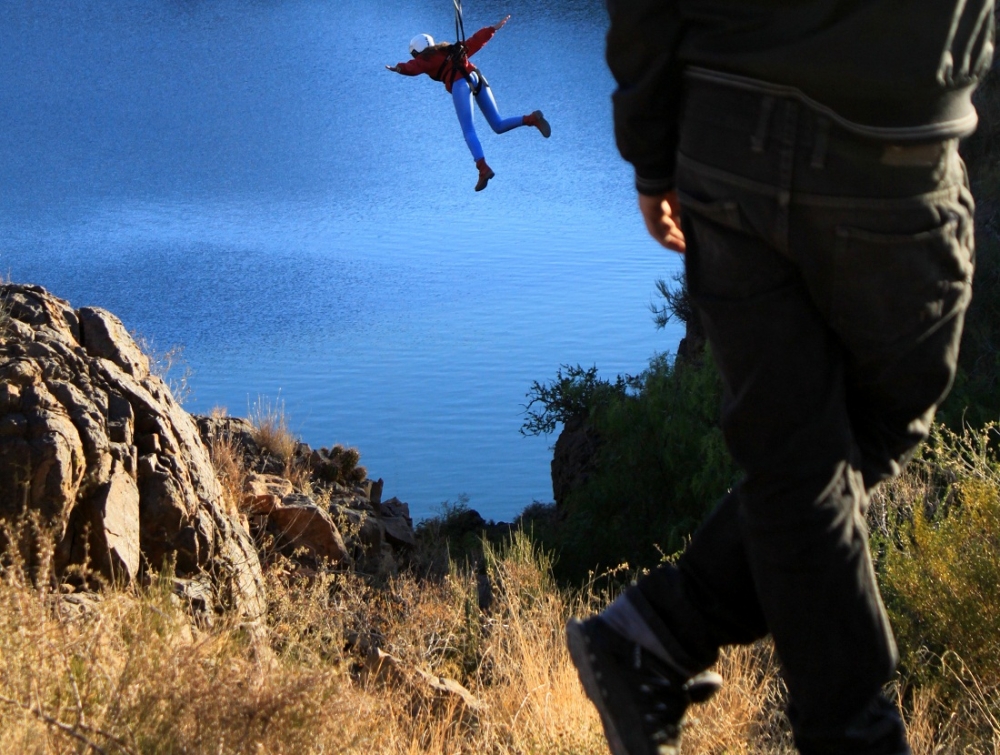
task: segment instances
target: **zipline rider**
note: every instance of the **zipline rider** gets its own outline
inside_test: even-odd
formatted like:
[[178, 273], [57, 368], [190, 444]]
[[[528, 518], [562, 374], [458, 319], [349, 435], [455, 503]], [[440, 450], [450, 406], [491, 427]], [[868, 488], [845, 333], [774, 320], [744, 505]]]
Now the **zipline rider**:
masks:
[[500, 134], [521, 126], [535, 126], [547, 139], [551, 133], [551, 128], [539, 109], [528, 115], [503, 118], [499, 112], [489, 84], [477, 67], [468, 59], [480, 50], [509, 19], [509, 15], [496, 24], [482, 28], [466, 40], [453, 43], [443, 42], [437, 44], [429, 34], [420, 34], [411, 39], [409, 47], [412, 60], [385, 67], [389, 70], [408, 76], [427, 75], [434, 80], [441, 82], [452, 96], [456, 112], [468, 147], [476, 163], [479, 175], [475, 190], [480, 192], [495, 174], [485, 161], [484, 153], [474, 127], [472, 103], [474, 99], [495, 133]]

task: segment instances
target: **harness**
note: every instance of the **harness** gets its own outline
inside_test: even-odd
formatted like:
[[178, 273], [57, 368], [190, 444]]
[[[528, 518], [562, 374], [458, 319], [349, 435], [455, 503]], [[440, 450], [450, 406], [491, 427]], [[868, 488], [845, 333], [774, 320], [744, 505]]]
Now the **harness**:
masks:
[[[449, 65], [456, 71], [461, 71], [463, 77], [468, 84], [474, 96], [478, 96], [484, 85], [489, 88], [488, 82], [476, 65], [471, 65], [472, 71], [465, 71], [465, 65], [468, 61], [462, 6], [462, 0], [453, 0], [455, 15], [456, 42], [449, 46], [448, 51], [434, 79], [443, 80], [443, 75]], [[472, 73], [475, 73], [478, 80], [473, 79]]]
[[[472, 71], [467, 71], [464, 64], [468, 61], [467, 52], [464, 42], [458, 42], [449, 46], [446, 56], [434, 78], [443, 81], [443, 75], [449, 66], [456, 72], [461, 72], [462, 77], [466, 80], [474, 96], [478, 96], [484, 85], [489, 88], [488, 82], [479, 68], [474, 65], [471, 66]], [[471, 75], [476, 73], [476, 79]]]

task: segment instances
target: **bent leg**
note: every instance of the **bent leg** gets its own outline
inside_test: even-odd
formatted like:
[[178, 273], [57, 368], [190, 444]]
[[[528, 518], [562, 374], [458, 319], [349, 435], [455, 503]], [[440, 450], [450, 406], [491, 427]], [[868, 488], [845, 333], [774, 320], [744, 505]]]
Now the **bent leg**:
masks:
[[465, 140], [474, 160], [478, 161], [484, 159], [484, 153], [474, 126], [472, 101], [473, 96], [467, 82], [463, 79], [457, 79], [454, 83], [452, 89], [452, 96], [455, 109]]
[[485, 82], [476, 98], [480, 109], [486, 118], [495, 133], [501, 134], [525, 124], [523, 116], [503, 118], [500, 114], [491, 89]]
[[744, 544], [740, 509], [741, 484], [729, 492], [702, 523], [676, 565], [662, 564], [638, 580], [635, 587], [656, 614], [663, 635], [658, 638], [672, 658], [681, 666], [696, 672], [706, 669], [715, 662], [720, 647], [733, 644], [748, 644], [765, 636], [768, 629], [757, 594]]
[[[739, 629], [762, 616], [778, 651], [795, 710], [795, 729], [801, 752], [819, 752], [802, 746], [811, 738], [828, 742], [851, 736], [837, 752], [885, 753], [905, 751], [899, 721], [886, 719], [885, 733], [869, 727], [855, 732], [850, 724], [870, 706], [895, 669], [896, 650], [871, 563], [864, 512], [868, 500], [858, 467], [860, 457], [847, 411], [845, 350], [824, 320], [799, 269], [784, 254], [750, 232], [740, 215], [723, 211], [734, 190], [698, 180], [690, 173], [679, 175], [679, 186], [705, 204], [685, 206], [688, 283], [726, 387], [722, 425], [731, 454], [745, 471], [729, 536], [733, 541], [724, 555], [715, 552], [715, 543], [696, 535], [679, 565], [683, 592], [704, 604], [711, 598], [717, 603], [715, 640], [740, 641], [718, 618], [734, 614]], [[744, 559], [747, 571], [736, 570], [737, 557]]]

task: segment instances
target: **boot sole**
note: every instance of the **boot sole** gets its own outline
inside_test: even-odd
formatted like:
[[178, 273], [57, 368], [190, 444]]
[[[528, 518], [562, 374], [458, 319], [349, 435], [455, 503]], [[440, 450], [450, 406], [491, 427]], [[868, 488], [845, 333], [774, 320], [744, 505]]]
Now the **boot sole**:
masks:
[[[572, 660], [577, 670], [582, 685], [587, 696], [595, 706], [600, 716], [605, 735], [612, 755], [647, 755], [636, 750], [630, 750], [626, 745], [611, 715], [600, 683], [591, 658], [593, 654], [589, 639], [583, 630], [583, 622], [573, 618], [566, 626], [567, 645]], [[660, 748], [660, 752], [654, 755], [677, 755], [677, 748]]]
[[538, 122], [536, 127], [538, 128], [544, 138], [549, 138], [551, 135], [551, 127], [540, 111], [535, 111], [533, 114]]

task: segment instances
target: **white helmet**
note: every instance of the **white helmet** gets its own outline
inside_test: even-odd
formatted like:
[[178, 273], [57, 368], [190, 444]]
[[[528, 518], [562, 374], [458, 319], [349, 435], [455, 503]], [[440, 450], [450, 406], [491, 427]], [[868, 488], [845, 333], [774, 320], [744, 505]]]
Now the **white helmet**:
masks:
[[410, 54], [418, 54], [422, 52], [427, 48], [434, 45], [434, 40], [429, 34], [419, 34], [411, 39], [409, 46]]

